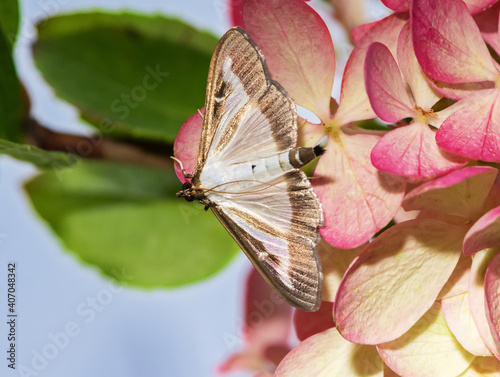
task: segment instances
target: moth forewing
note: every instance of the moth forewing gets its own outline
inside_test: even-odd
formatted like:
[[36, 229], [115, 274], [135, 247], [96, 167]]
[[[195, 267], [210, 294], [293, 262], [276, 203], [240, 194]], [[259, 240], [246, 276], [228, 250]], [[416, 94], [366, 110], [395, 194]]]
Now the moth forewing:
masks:
[[228, 31], [221, 39], [211, 60], [207, 87], [203, 125], [197, 164], [189, 189], [183, 191], [182, 196], [189, 200], [196, 200], [208, 205], [265, 279], [288, 303], [303, 310], [312, 311], [319, 309], [321, 298], [322, 273], [315, 245], [321, 240], [317, 228], [322, 225], [323, 217], [320, 202], [312, 190], [310, 183], [300, 167], [323, 153], [324, 147], [319, 144], [313, 148], [295, 148], [297, 139], [296, 106], [284, 89], [270, 78], [262, 53], [244, 30], [237, 27]]

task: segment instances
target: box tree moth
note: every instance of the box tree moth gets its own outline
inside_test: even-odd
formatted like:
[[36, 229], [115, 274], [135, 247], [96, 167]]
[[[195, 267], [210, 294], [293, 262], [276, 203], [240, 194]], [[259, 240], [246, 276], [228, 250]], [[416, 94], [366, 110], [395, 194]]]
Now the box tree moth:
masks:
[[322, 226], [323, 216], [321, 205], [301, 167], [323, 153], [326, 142], [325, 137], [314, 147], [296, 147], [297, 137], [297, 120], [295, 103], [282, 87], [270, 78], [263, 55], [255, 43], [243, 29], [236, 27], [227, 32], [218, 43], [210, 64], [201, 139], [199, 149], [197, 164], [192, 174], [188, 174], [182, 166], [182, 162], [174, 158], [181, 166], [184, 176], [192, 179], [184, 183], [177, 195], [189, 201], [197, 200], [210, 209], [235, 240], [264, 278], [286, 302], [302, 310], [313, 311], [318, 310], [321, 300], [322, 273], [316, 247], [320, 239], [317, 227]]

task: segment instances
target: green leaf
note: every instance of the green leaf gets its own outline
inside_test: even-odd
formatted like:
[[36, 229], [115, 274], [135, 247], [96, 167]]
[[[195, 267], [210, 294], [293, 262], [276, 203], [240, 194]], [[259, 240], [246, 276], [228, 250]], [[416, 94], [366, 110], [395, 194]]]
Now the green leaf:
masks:
[[118, 136], [131, 136], [172, 142], [184, 121], [203, 106], [209, 63], [218, 39], [207, 33], [201, 32], [178, 20], [129, 14], [88, 13], [59, 16], [44, 21], [38, 25], [39, 38], [34, 47], [34, 58], [37, 66], [58, 96], [76, 106], [84, 119], [99, 129], [106, 127], [106, 131]]
[[11, 46], [2, 30], [0, 30], [0, 138], [15, 141], [20, 141], [21, 137], [22, 103], [21, 89], [12, 57], [11, 52]]
[[74, 165], [78, 159], [76, 156], [60, 152], [49, 152], [27, 144], [20, 144], [0, 139], [0, 154], [6, 154], [20, 160], [29, 162], [41, 168], [59, 170]]
[[12, 48], [16, 39], [19, 25], [19, 13], [18, 4], [17, 0], [2, 0], [0, 3], [0, 23], [1, 31]]
[[44, 173], [25, 185], [36, 211], [45, 219], [67, 248], [78, 255], [85, 262], [96, 266], [108, 275], [130, 285], [146, 287], [171, 287], [185, 284], [209, 277], [228, 263], [239, 248], [212, 214], [203, 210], [203, 206], [197, 203], [189, 203], [175, 196], [181, 185], [173, 172], [88, 160], [81, 162], [61, 177], [52, 172]]

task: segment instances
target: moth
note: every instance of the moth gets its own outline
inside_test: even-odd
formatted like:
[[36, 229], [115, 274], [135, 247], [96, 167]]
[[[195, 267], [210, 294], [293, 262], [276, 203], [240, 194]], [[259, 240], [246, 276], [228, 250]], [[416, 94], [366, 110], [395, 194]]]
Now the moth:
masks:
[[297, 120], [295, 103], [283, 88], [271, 79], [262, 53], [256, 44], [242, 28], [236, 27], [229, 30], [219, 41], [210, 63], [201, 138], [196, 168], [189, 175], [182, 166], [182, 162], [174, 158], [181, 166], [184, 176], [191, 179], [184, 183], [177, 195], [189, 201], [197, 200], [211, 210], [234, 239], [267, 282], [288, 303], [302, 310], [313, 311], [318, 310], [321, 300], [322, 273], [316, 247], [320, 239], [318, 228], [324, 223], [321, 205], [301, 167], [325, 152], [326, 137], [314, 147], [296, 147], [297, 137]]

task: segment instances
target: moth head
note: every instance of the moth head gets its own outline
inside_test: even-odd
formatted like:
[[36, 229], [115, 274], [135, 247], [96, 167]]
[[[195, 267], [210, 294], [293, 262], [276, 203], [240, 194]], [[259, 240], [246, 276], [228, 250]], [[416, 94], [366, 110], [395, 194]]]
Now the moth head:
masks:
[[183, 197], [189, 202], [196, 200], [200, 200], [200, 199], [204, 198], [204, 191], [200, 189], [195, 187], [191, 181], [186, 181], [188, 182], [184, 182], [182, 186], [182, 190], [176, 193], [176, 197]]

